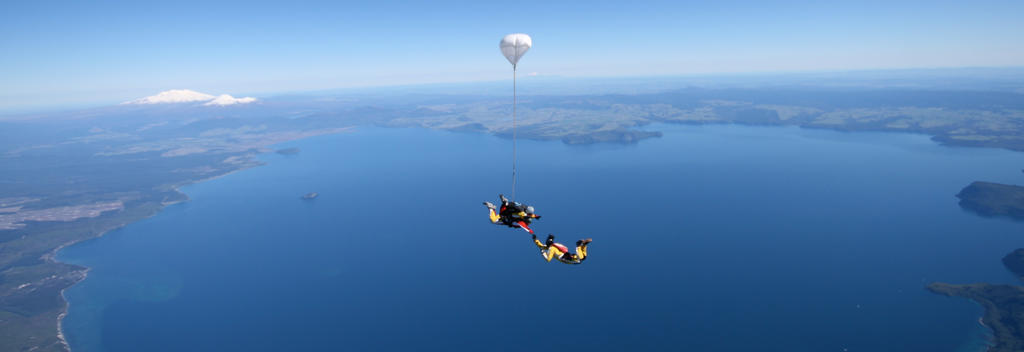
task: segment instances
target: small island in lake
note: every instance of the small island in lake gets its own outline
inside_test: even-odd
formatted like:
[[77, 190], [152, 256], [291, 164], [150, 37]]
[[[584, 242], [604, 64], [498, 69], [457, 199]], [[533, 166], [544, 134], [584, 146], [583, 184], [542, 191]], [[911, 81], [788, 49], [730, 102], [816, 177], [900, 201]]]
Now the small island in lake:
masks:
[[661, 137], [663, 133], [656, 131], [638, 131], [621, 129], [606, 131], [599, 131], [567, 135], [561, 138], [562, 142], [570, 145], [583, 144], [606, 143], [616, 143], [627, 144], [636, 143], [643, 139]]
[[286, 155], [294, 155], [299, 153], [300, 149], [299, 148], [291, 147], [292, 148], [288, 148], [277, 150], [276, 152], [277, 154]]
[[983, 216], [1004, 216], [1019, 220], [1024, 220], [1024, 187], [977, 181], [962, 189], [956, 196], [960, 199], [959, 205], [963, 208], [977, 213]]
[[307, 200], [311, 200], [317, 198], [319, 194], [316, 192], [312, 192], [304, 195], [300, 198]]

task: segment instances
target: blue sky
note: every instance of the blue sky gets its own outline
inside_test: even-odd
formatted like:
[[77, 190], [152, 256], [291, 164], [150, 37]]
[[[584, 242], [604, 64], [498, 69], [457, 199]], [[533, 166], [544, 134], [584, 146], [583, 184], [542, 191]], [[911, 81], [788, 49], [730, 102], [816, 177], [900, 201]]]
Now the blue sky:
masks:
[[638, 1], [517, 1], [513, 2], [443, 1], [413, 3], [382, 1], [347, 3], [336, 1], [218, 2], [70, 1], [39, 1], [3, 1], [0, 11], [0, 110], [21, 107], [111, 103], [176, 88], [240, 95], [350, 87], [508, 79], [510, 67], [496, 48], [500, 37], [511, 32], [526, 32], [534, 38], [534, 47], [520, 63], [521, 72], [549, 76], [631, 76], [911, 68], [1009, 66], [1024, 66], [1024, 0], [934, 1]]

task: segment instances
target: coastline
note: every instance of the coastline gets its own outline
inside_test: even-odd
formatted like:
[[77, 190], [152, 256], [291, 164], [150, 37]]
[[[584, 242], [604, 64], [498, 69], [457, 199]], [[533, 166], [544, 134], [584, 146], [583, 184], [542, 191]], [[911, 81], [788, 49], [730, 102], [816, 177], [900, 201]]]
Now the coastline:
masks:
[[994, 330], [992, 327], [990, 327], [984, 323], [984, 315], [978, 316], [978, 324], [987, 332], [986, 336], [984, 340], [984, 344], [985, 348], [981, 351], [985, 352], [990, 351], [995, 343]]
[[[70, 285], [60, 290], [59, 294], [63, 303], [63, 307], [57, 318], [57, 333], [56, 337], [65, 350], [70, 351], [70, 347], [63, 332], [62, 325], [63, 318], [67, 315], [70, 304], [69, 303], [65, 296], [65, 291], [69, 288], [84, 280], [88, 275], [89, 268], [83, 267], [78, 271], [82, 276], [76, 280]], [[59, 246], [49, 253], [46, 254], [43, 259], [48, 262], [55, 263], [66, 264], [55, 259], [57, 254], [61, 249], [82, 241], [70, 241]], [[99, 234], [96, 238], [101, 237], [106, 231]]]
[[[90, 272], [91, 268], [63, 262], [56, 259], [58, 252], [67, 247], [86, 241], [102, 237], [106, 234], [110, 232], [124, 227], [131, 223], [156, 215], [167, 205], [185, 201], [188, 197], [184, 200], [168, 203], [160, 207], [160, 209], [147, 216], [128, 222], [123, 223], [118, 226], [105, 230], [90, 238], [77, 239], [63, 244], [54, 249], [43, 257], [44, 261], [57, 264], [71, 265], [81, 268], [73, 272], [79, 275], [70, 285], [61, 289], [59, 293], [60, 297], [63, 302], [63, 307], [57, 318], [57, 338], [66, 351], [71, 351], [71, 347], [67, 340], [63, 330], [63, 320], [67, 315], [69, 310], [70, 304], [65, 295], [66, 290], [87, 279], [89, 270]], [[178, 191], [183, 195], [185, 194]]]
[[[222, 174], [183, 183], [173, 186], [172, 191], [183, 197], [179, 199], [167, 202], [161, 202], [160, 206], [157, 210], [146, 216], [126, 222], [114, 227], [101, 232], [95, 236], [88, 238], [78, 239], [62, 244], [45, 255], [42, 259], [51, 263], [79, 266], [74, 264], [65, 263], [56, 259], [58, 252], [65, 248], [82, 242], [99, 238], [110, 232], [121, 228], [135, 222], [157, 215], [167, 206], [188, 201], [190, 198], [178, 188], [215, 179], [252, 168], [264, 165], [266, 163], [253, 161], [253, 164], [245, 164], [241, 167]], [[82, 269], [76, 271], [80, 276], [72, 283], [66, 287], [60, 290], [60, 297], [64, 304], [63, 308], [57, 317], [57, 338], [66, 351], [72, 350], [67, 340], [63, 330], [63, 320], [67, 315], [69, 310], [70, 304], [65, 295], [66, 290], [87, 279], [90, 267], [78, 266]]]
[[[170, 201], [161, 201], [158, 208], [146, 215], [133, 220], [124, 222], [118, 225], [100, 232], [92, 237], [77, 239], [64, 243], [50, 251], [41, 258], [45, 261], [51, 263], [75, 266], [81, 268], [74, 272], [79, 275], [72, 283], [58, 292], [63, 303], [63, 307], [57, 317], [57, 326], [56, 337], [65, 351], [72, 351], [63, 329], [63, 320], [69, 312], [70, 303], [65, 295], [66, 290], [85, 280], [91, 268], [62, 262], [56, 259], [59, 251], [67, 247], [89, 240], [99, 238], [111, 231], [116, 230], [135, 222], [157, 215], [167, 206], [191, 200], [187, 194], [181, 191], [180, 188], [186, 186], [208, 181], [267, 164], [266, 162], [255, 160], [255, 156], [273, 152], [268, 149], [262, 149], [255, 153], [243, 154], [243, 160], [233, 163], [239, 167], [220, 174], [179, 183], [170, 186], [170, 190], [180, 197]], [[353, 132], [355, 126], [333, 129], [326, 133], [311, 135], [291, 140], [279, 141], [278, 143], [304, 139], [308, 137], [345, 132]]]
[[65, 295], [66, 290], [80, 282], [84, 281], [88, 276], [89, 267], [82, 270], [82, 275], [80, 279], [60, 291], [60, 296], [64, 304], [62, 311], [58, 314], [57, 321], [57, 339], [67, 352], [71, 350], [70, 346], [65, 337], [62, 326], [64, 317], [67, 315], [70, 304]]
[[1020, 338], [1021, 329], [1024, 325], [1024, 321], [1016, 314], [1024, 304], [1021, 299], [1024, 295], [1024, 287], [1015, 285], [982, 283], [964, 284], [952, 284], [936, 282], [928, 285], [926, 289], [936, 294], [967, 299], [981, 306], [984, 311], [979, 323], [992, 333], [987, 336], [986, 351], [994, 351], [1007, 352], [1024, 350], [1024, 339]]

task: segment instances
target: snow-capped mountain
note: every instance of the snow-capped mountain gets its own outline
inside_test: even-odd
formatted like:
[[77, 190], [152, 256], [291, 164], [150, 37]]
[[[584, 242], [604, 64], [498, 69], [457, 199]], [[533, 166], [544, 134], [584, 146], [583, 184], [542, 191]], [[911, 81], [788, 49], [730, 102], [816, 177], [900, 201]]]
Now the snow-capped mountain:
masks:
[[236, 98], [226, 94], [216, 96], [186, 89], [170, 90], [159, 93], [155, 95], [142, 98], [122, 103], [122, 104], [127, 105], [163, 104], [176, 103], [206, 102], [204, 106], [221, 106], [250, 103], [258, 100], [252, 97]]
[[222, 94], [214, 99], [202, 105], [210, 106], [213, 105], [221, 106], [239, 104], [243, 104], [250, 103], [256, 101], [256, 99], [252, 97], [236, 98], [226, 94]]

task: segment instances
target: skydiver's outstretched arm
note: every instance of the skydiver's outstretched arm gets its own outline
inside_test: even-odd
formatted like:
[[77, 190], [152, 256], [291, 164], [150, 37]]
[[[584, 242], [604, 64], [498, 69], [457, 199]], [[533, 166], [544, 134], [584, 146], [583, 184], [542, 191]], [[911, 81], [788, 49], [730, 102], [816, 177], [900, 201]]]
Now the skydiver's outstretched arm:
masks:
[[548, 249], [547, 248], [547, 246], [539, 241], [537, 238], [536, 234], [532, 235], [532, 238], [535, 245], [542, 250]]
[[532, 235], [533, 242], [541, 251], [542, 256], [544, 257], [547, 262], [549, 262], [556, 257], [556, 252], [560, 252], [556, 248], [546, 245], [542, 243], [537, 239], [536, 235]]

